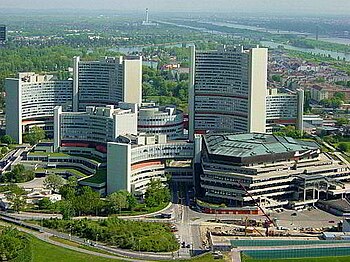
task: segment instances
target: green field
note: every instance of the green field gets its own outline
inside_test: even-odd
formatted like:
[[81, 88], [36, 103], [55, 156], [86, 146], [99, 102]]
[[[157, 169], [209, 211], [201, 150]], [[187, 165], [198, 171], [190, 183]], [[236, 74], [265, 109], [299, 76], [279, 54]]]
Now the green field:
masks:
[[121, 260], [113, 259], [109, 259], [91, 255], [78, 252], [64, 248], [53, 245], [40, 240], [34, 237], [31, 237], [32, 251], [33, 258], [33, 262], [45, 262], [49, 261], [56, 262], [78, 262], [85, 261], [98, 262], [123, 261]]
[[[40, 240], [34, 237], [31, 237], [32, 250], [33, 258], [33, 262], [45, 262], [49, 261], [56, 262], [80, 262], [84, 261], [99, 262], [121, 262], [126, 260], [104, 258], [78, 252], [64, 248], [53, 245]], [[225, 260], [219, 259], [214, 259], [211, 254], [206, 254], [206, 255], [196, 258], [189, 260], [180, 260], [186, 262], [186, 261], [191, 262], [222, 262]], [[176, 260], [170, 260], [173, 261], [178, 261]]]

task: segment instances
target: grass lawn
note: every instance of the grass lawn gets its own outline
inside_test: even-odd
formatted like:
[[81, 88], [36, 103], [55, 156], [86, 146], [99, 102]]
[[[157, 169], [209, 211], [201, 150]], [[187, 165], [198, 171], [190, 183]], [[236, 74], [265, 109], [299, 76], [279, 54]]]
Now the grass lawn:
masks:
[[[34, 237], [31, 237], [32, 248], [33, 258], [33, 262], [45, 262], [49, 261], [60, 262], [83, 262], [81, 261], [87, 262], [91, 261], [92, 262], [121, 262], [126, 260], [104, 258], [87, 254], [82, 253], [71, 250], [53, 245], [42, 241]], [[186, 262], [186, 261], [191, 262], [224, 262], [224, 259], [214, 259], [211, 254], [206, 254], [206, 255], [196, 258], [189, 260], [180, 260]], [[177, 260], [168, 260], [171, 261], [179, 261]], [[59, 242], [65, 242], [64, 241]]]
[[51, 236], [50, 239], [56, 242], [58, 242], [75, 247], [76, 247], [87, 250], [95, 252], [105, 254], [112, 255], [114, 255], [108, 252], [91, 246], [87, 245], [80, 244], [72, 241], [61, 238], [55, 236]]
[[91, 255], [78, 252], [64, 248], [53, 245], [40, 240], [34, 237], [31, 237], [32, 250], [33, 258], [33, 262], [45, 262], [49, 261], [60, 262], [79, 262], [83, 261], [100, 262], [123, 261], [116, 259], [109, 259]]
[[106, 182], [107, 176], [107, 171], [104, 167], [103, 169], [98, 169], [96, 173], [96, 174], [81, 181], [89, 183], [100, 184], [104, 182]]
[[56, 153], [44, 152], [31, 152], [30, 151], [29, 156], [45, 156], [60, 157], [65, 157], [70, 155], [63, 153], [58, 153], [54, 152]]

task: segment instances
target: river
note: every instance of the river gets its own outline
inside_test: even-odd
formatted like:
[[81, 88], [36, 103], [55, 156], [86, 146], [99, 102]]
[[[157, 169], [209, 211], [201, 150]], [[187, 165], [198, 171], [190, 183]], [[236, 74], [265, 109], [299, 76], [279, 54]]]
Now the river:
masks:
[[[350, 61], [350, 54], [341, 52], [330, 51], [316, 48], [314, 49], [297, 47], [289, 45], [274, 42], [270, 41], [260, 41], [261, 45], [270, 48], [278, 48], [278, 46], [282, 46], [288, 50], [292, 50], [309, 53], [317, 55], [321, 55], [331, 57], [335, 59]], [[204, 23], [221, 26], [225, 26], [237, 28], [242, 29], [254, 30], [259, 31], [265, 31], [268, 29], [256, 27], [238, 24], [227, 23], [211, 22], [204, 22]], [[205, 28], [205, 24], [203, 27], [196, 27], [174, 23], [159, 21], [161, 23], [178, 26], [179, 27], [189, 28], [194, 30], [198, 30], [204, 32], [210, 32], [214, 34], [227, 34], [227, 33], [216, 31], [212, 31]], [[349, 44], [350, 43], [350, 39], [336, 38], [322, 38], [319, 40], [327, 40], [333, 43], [339, 43], [343, 41], [349, 40]], [[270, 30], [269, 32], [280, 33], [285, 31]], [[294, 32], [293, 31], [289, 34], [302, 34], [304, 33]]]
[[309, 53], [317, 55], [319, 55], [331, 57], [335, 59], [350, 61], [350, 54], [325, 50], [314, 48], [316, 49], [302, 48], [293, 46], [279, 43], [268, 41], [262, 41], [260, 42], [262, 46], [270, 48], [278, 48], [279, 46], [283, 46], [284, 48], [288, 50], [292, 50]]

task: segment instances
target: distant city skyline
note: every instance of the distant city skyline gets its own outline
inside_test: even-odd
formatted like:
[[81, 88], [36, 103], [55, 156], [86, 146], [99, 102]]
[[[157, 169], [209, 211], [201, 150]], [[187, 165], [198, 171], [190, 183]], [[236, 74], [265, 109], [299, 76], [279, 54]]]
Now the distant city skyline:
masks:
[[164, 11], [211, 11], [216, 12], [220, 11], [233, 12], [262, 12], [300, 14], [310, 13], [319, 14], [348, 14], [350, 11], [350, 0], [334, 0], [332, 1], [326, 0], [267, 0], [263, 1], [259, 0], [190, 0], [166, 1], [162, 0], [131, 0], [127, 1], [119, 0], [104, 0], [103, 2], [94, 0], [54, 0], [50, 1], [40, 0], [2, 0], [0, 3], [0, 9], [31, 9], [35, 10], [46, 9], [73, 9], [129, 11], [144, 10], [146, 7], [155, 12]]

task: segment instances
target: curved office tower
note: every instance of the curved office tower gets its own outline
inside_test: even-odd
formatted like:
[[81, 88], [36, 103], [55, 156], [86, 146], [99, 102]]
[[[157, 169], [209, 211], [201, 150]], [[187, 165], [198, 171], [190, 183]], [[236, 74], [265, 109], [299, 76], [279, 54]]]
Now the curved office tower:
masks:
[[65, 111], [70, 111], [72, 108], [72, 94], [73, 82], [69, 80], [60, 81], [54, 80], [52, 75], [39, 75], [31, 72], [29, 73], [19, 73], [17, 78], [9, 78], [5, 80], [6, 100], [6, 133], [12, 137], [17, 143], [22, 144], [22, 135], [26, 132], [33, 126], [40, 126], [46, 131], [49, 136], [53, 134], [53, 117], [54, 107], [58, 105], [62, 106]]
[[267, 48], [252, 48], [246, 51], [242, 46], [234, 47], [228, 47], [224, 46], [218, 50], [208, 51], [196, 51], [194, 45], [191, 48], [191, 63], [189, 97], [189, 137], [192, 141], [195, 133], [204, 133], [208, 131], [227, 132], [265, 132], [266, 118], [266, 99], [267, 77]]
[[74, 66], [73, 70], [74, 74], [73, 111], [84, 111], [87, 106], [95, 106], [118, 105], [118, 102], [123, 102], [140, 104], [142, 101], [142, 57], [136, 56], [115, 57], [106, 57], [98, 61], [80, 61], [79, 57], [74, 57]]
[[177, 110], [175, 106], [162, 106], [158, 107], [153, 103], [149, 103], [147, 104], [143, 104], [138, 113], [138, 132], [154, 135], [162, 134], [167, 135], [167, 138], [172, 140], [177, 139], [183, 138], [184, 134], [184, 118], [182, 110]]

